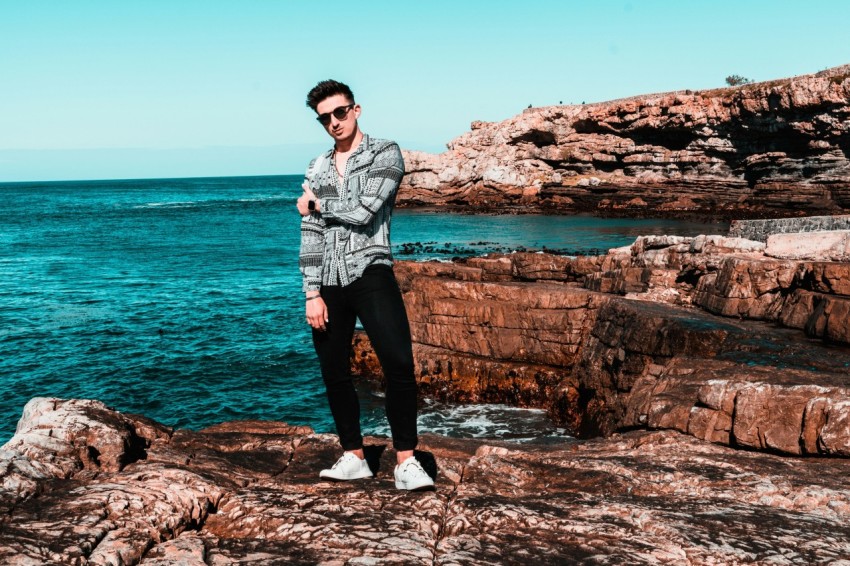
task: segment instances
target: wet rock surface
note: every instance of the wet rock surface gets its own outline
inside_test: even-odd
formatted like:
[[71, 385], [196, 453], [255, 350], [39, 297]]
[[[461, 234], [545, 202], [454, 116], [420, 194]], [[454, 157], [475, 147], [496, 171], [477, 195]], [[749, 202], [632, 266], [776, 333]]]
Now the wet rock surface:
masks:
[[[9, 466], [2, 467], [4, 513], [0, 522], [0, 562], [7, 564], [141, 564], [145, 565], [324, 564], [839, 564], [850, 552], [850, 460], [788, 458], [707, 443], [674, 431], [635, 431], [603, 439], [541, 446], [423, 436], [418, 455], [436, 479], [436, 492], [400, 493], [390, 480], [394, 457], [387, 439], [369, 437], [367, 453], [377, 478], [348, 483], [317, 482], [317, 472], [339, 456], [334, 437], [271, 421], [226, 423], [201, 431], [171, 430], [138, 417], [121, 415], [94, 401], [44, 399], [32, 401], [21, 422], [21, 433], [3, 447], [2, 462], [17, 461], [21, 469], [39, 470], [32, 489], [15, 489]], [[107, 436], [130, 432], [145, 441], [144, 455], [121, 458], [118, 466], [77, 457], [95, 442], [94, 429]], [[70, 463], [71, 472], [39, 466], [52, 456]], [[62, 439], [47, 449], [37, 436]], [[36, 406], [38, 423], [29, 422]]]
[[850, 205], [850, 66], [846, 65], [814, 74], [728, 88], [646, 95], [600, 103], [531, 108], [510, 119], [498, 123], [473, 122], [470, 131], [448, 143], [448, 150], [438, 155], [412, 151], [405, 152], [406, 175], [398, 196], [398, 206], [430, 206], [469, 211], [592, 213], [602, 215], [641, 216], [702, 216], [732, 218], [756, 218], [847, 213]]

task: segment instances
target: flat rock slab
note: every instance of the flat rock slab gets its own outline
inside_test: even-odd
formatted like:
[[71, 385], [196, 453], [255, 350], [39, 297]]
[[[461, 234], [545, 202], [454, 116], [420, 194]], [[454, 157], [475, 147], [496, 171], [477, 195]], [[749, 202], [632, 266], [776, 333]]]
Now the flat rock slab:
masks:
[[[227, 423], [199, 432], [183, 430], [153, 438], [144, 454], [119, 470], [100, 469], [95, 461], [82, 462], [70, 478], [38, 479], [39, 488], [28, 495], [6, 490], [0, 492], [7, 512], [0, 521], [0, 564], [274, 565], [281, 564], [837, 564], [850, 555], [850, 459], [790, 458], [714, 445], [673, 431], [641, 431], [596, 440], [541, 446], [423, 436], [418, 455], [437, 482], [435, 492], [411, 493], [396, 491], [392, 479], [394, 456], [388, 439], [368, 438], [367, 454], [376, 478], [347, 483], [318, 482], [318, 470], [331, 464], [339, 454], [335, 438], [279, 423]], [[26, 459], [20, 438], [2, 457]], [[132, 417], [111, 420], [126, 428]], [[65, 413], [88, 402], [64, 405]], [[68, 440], [84, 450], [84, 441]]]
[[850, 230], [837, 230], [833, 231], [810, 232], [791, 234], [775, 234], [768, 237], [765, 255], [780, 259], [832, 261], [843, 262], [850, 261]]

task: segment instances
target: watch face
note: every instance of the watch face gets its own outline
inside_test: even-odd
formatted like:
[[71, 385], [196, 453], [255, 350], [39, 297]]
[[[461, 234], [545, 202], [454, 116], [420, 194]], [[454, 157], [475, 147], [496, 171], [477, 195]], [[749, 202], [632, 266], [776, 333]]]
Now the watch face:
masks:
[[315, 204], [316, 204], [314, 200], [309, 200], [308, 203], [308, 210], [312, 211], [315, 210]]

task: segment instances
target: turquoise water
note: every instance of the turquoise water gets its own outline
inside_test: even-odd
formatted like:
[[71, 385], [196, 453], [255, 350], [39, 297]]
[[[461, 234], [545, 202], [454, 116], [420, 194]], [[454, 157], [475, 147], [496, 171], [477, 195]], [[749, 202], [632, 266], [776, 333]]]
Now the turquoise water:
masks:
[[[303, 313], [297, 259], [299, 231], [294, 202], [300, 190], [301, 176], [0, 184], [0, 416], [0, 443], [11, 437], [23, 406], [33, 396], [97, 398], [121, 411], [144, 414], [172, 426], [196, 428], [227, 420], [255, 418], [280, 420], [329, 432], [333, 429]], [[440, 257], [519, 247], [587, 251], [628, 244], [640, 233], [715, 234], [725, 227], [666, 221], [537, 216], [469, 216], [397, 211], [392, 227], [394, 244], [401, 260]], [[540, 411], [515, 411], [496, 406], [459, 409], [427, 401], [422, 410], [421, 429], [464, 436], [497, 436], [507, 438], [541, 438], [561, 434]], [[380, 394], [362, 390], [365, 432], [387, 433]]]

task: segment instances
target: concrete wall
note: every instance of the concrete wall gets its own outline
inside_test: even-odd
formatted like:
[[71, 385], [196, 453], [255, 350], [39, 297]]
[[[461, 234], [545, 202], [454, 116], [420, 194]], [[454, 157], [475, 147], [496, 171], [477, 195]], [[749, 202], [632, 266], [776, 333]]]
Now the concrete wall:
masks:
[[838, 216], [816, 216], [759, 220], [743, 220], [733, 221], [730, 226], [729, 237], [739, 237], [757, 241], [766, 242], [769, 236], [775, 234], [839, 230], [850, 230], [850, 215], [840, 215]]

